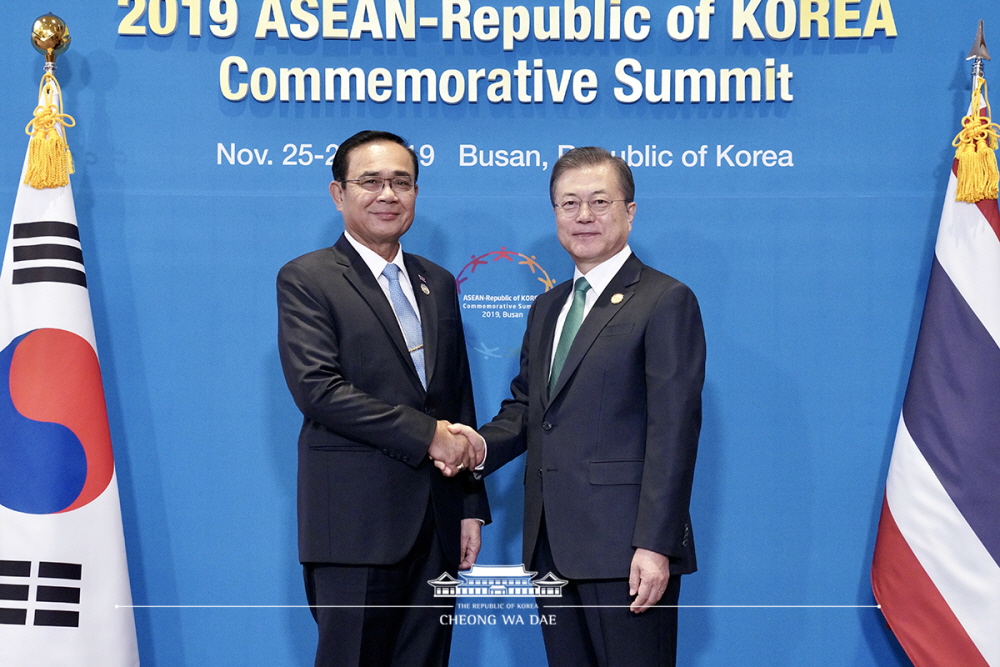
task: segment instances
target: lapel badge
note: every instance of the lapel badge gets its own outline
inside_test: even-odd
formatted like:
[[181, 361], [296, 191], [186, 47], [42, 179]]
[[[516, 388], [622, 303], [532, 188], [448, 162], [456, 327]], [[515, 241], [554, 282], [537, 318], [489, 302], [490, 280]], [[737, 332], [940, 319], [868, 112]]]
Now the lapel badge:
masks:
[[430, 294], [430, 290], [428, 286], [427, 285], [422, 283], [420, 286], [421, 290], [424, 294], [429, 296]]
[[612, 296], [610, 300], [612, 304], [618, 304], [622, 302], [625, 296], [621, 293], [617, 293]]

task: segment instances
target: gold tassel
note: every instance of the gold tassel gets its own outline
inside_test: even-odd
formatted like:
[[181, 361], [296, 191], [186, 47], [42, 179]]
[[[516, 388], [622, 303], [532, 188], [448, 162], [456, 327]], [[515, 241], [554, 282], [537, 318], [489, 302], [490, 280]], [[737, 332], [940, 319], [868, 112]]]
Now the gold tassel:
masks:
[[[953, 140], [956, 151], [957, 168], [956, 172], [957, 182], [956, 201], [975, 203], [984, 199], [997, 199], [1000, 180], [995, 152], [998, 147], [998, 132], [1000, 126], [991, 122], [991, 113], [987, 95], [985, 78], [977, 77], [977, 83], [973, 92], [970, 113], [962, 119], [963, 128]], [[985, 105], [985, 115], [980, 111]]]
[[[75, 126], [75, 120], [70, 116], [63, 113], [61, 90], [57, 81], [52, 73], [44, 73], [40, 84], [39, 97], [42, 101], [35, 109], [33, 119], [26, 127], [26, 133], [31, 136], [28, 148], [28, 164], [24, 184], [37, 189], [56, 188], [68, 185], [70, 174], [74, 173], [72, 156], [65, 138], [65, 128]], [[54, 101], [58, 94], [58, 106]]]

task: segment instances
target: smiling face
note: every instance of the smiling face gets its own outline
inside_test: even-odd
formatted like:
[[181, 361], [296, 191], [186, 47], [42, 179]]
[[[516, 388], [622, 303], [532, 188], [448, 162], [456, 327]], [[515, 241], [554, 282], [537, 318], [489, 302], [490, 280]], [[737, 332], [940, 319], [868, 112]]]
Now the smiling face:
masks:
[[[559, 177], [553, 188], [558, 239], [583, 274], [613, 256], [625, 247], [632, 225], [636, 204], [622, 201], [625, 197], [615, 169], [611, 163], [602, 163], [598, 165], [568, 170]], [[589, 202], [596, 199], [613, 201], [608, 211], [600, 215], [595, 215], [589, 206]], [[562, 210], [559, 205], [569, 200], [581, 202], [579, 210], [570, 214]]]
[[[396, 192], [385, 182], [379, 192], [368, 192], [356, 183], [335, 181], [330, 184], [330, 191], [337, 208], [342, 213], [346, 230], [358, 241], [390, 262], [397, 252], [399, 239], [409, 228], [414, 218], [417, 187], [410, 192]], [[368, 177], [388, 179], [394, 177], [405, 177], [412, 181], [415, 177], [412, 157], [405, 147], [388, 141], [376, 141], [353, 148], [348, 156], [346, 179], [353, 180]]]

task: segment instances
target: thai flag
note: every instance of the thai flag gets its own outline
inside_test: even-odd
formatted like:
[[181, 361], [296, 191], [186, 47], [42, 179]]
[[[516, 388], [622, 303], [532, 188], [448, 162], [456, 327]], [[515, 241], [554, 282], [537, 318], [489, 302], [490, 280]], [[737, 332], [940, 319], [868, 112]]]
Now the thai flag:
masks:
[[[29, 160], [26, 156], [0, 275], [0, 666], [74, 667], [139, 665], [116, 474], [78, 226], [71, 185], [37, 190], [23, 183]], [[58, 105], [57, 83], [45, 92]]]
[[921, 325], [889, 469], [872, 568], [873, 591], [887, 622], [916, 666], [1000, 666], [1000, 213], [995, 199], [972, 204], [956, 201], [956, 168], [953, 164], [940, 224]]

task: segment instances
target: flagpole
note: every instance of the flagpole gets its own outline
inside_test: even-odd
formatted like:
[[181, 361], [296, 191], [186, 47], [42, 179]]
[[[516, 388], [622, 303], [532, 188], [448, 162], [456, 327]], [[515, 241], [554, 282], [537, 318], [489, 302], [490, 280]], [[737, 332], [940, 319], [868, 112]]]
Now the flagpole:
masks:
[[60, 88], [54, 73], [57, 58], [71, 42], [65, 22], [51, 14], [37, 18], [31, 29], [31, 44], [46, 58], [31, 121], [23, 128], [29, 138], [0, 275], [0, 460], [0, 599], [0, 637], [0, 665], [57, 665], [68, 667], [140, 667], [132, 603], [119, 492], [79, 230], [69, 175], [74, 171], [65, 131], [76, 123], [64, 110]]
[[1000, 463], [995, 454], [999, 414], [984, 396], [994, 397], [1000, 373], [997, 346], [1000, 342], [1000, 305], [995, 288], [1000, 282], [1000, 211], [997, 203], [999, 174], [996, 157], [1000, 129], [989, 117], [982, 60], [989, 60], [981, 22], [968, 60], [974, 60], [972, 96], [959, 133], [951, 143], [957, 150], [942, 211], [921, 322], [888, 472], [872, 566], [872, 589], [886, 620], [915, 667], [950, 665], [1000, 666], [1000, 636], [996, 632], [996, 619], [1000, 617], [1000, 566], [996, 554], [995, 528], [1000, 499], [995, 492]]

